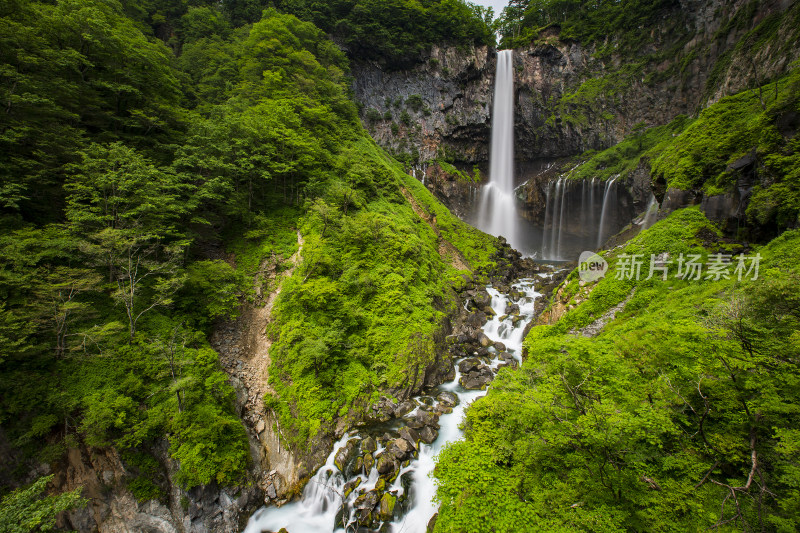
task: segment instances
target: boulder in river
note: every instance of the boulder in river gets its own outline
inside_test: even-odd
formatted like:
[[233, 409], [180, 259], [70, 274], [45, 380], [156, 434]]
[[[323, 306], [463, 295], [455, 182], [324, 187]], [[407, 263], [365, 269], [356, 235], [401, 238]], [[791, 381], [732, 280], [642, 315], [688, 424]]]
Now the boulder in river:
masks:
[[377, 468], [379, 475], [390, 475], [397, 470], [397, 462], [393, 455], [386, 451], [384, 451], [376, 456]]
[[486, 348], [487, 348], [493, 345], [493, 341], [484, 333], [482, 332], [478, 334], [478, 341], [481, 347]]
[[405, 420], [409, 428], [419, 429], [425, 426], [435, 426], [438, 430], [438, 421], [439, 415], [431, 411], [419, 409], [414, 415], [406, 418]]
[[351, 439], [347, 444], [338, 450], [334, 458], [334, 464], [342, 473], [346, 475], [345, 469], [348, 465], [356, 450], [356, 439]]
[[473, 370], [467, 374], [462, 376], [459, 383], [466, 389], [477, 390], [483, 389], [487, 384], [491, 382], [494, 377], [493, 371], [487, 367], [483, 366], [477, 370]]
[[386, 448], [387, 452], [392, 454], [397, 460], [402, 461], [410, 457], [414, 453], [415, 449], [414, 445], [402, 437], [398, 437], [389, 443]]
[[356, 478], [346, 483], [343, 488], [343, 493], [345, 497], [349, 496], [352, 491], [360, 486], [362, 479], [361, 477], [356, 477]]
[[394, 415], [396, 418], [400, 418], [404, 416], [416, 408], [416, 404], [410, 400], [406, 400], [399, 403], [394, 410]]
[[375, 461], [372, 454], [368, 453], [364, 455], [363, 460], [365, 474], [369, 475], [369, 473], [374, 465]]
[[463, 374], [467, 373], [471, 371], [479, 368], [481, 364], [480, 360], [476, 358], [467, 358], [459, 362], [459, 371]]
[[369, 436], [361, 441], [360, 449], [362, 453], [374, 453], [377, 448], [377, 443], [373, 437]]
[[436, 439], [438, 435], [438, 431], [430, 427], [427, 426], [422, 428], [418, 431], [420, 438], [420, 440], [426, 444], [432, 444]]
[[390, 493], [384, 493], [380, 500], [378, 514], [378, 518], [382, 521], [388, 521], [392, 519], [394, 515], [394, 511], [397, 499], [396, 496]]
[[501, 352], [498, 357], [502, 363], [497, 368], [502, 368], [510, 366], [510, 367], [515, 368], [517, 367], [517, 362], [511, 354], [507, 352]]
[[416, 449], [416, 445], [419, 440], [419, 435], [416, 430], [413, 429], [405, 426], [399, 430], [399, 436], [413, 444]]
[[448, 391], [443, 391], [437, 396], [437, 400], [441, 403], [448, 407], [452, 407], [456, 406], [459, 402], [458, 397], [455, 393]]

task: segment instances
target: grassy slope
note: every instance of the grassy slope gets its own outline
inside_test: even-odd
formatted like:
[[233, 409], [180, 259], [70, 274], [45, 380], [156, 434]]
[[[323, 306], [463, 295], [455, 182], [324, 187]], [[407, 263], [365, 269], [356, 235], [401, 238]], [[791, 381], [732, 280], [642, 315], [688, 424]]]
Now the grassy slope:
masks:
[[[780, 314], [783, 305], [796, 301], [800, 232], [789, 232], [762, 249], [761, 277], [756, 282], [659, 280], [634, 282], [607, 277], [593, 286], [581, 287], [574, 272], [564, 283], [564, 299], [577, 304], [554, 325], [534, 327], [525, 342], [529, 355], [521, 370], [501, 372], [486, 399], [478, 400], [466, 415], [467, 439], [444, 450], [436, 469], [442, 505], [436, 531], [486, 530], [490, 526], [497, 531], [693, 531], [709, 528], [720, 520], [720, 506], [730, 490], [717, 483], [744, 486], [750, 469], [751, 437], [761, 463], [752, 490], [738, 493], [742, 516], [730, 523], [740, 529], [743, 518], [754, 528], [761, 518], [767, 528], [790, 532], [797, 524], [797, 489], [800, 482], [796, 471], [798, 399], [796, 313]], [[707, 253], [700, 245], [714, 240], [715, 230], [696, 209], [687, 209], [673, 214], [607, 257], [613, 268], [620, 253], [670, 253], [673, 260], [679, 253]], [[627, 298], [631, 298], [598, 337], [590, 339], [575, 333]], [[761, 517], [756, 509], [758, 489], [763, 484], [774, 496], [764, 498]], [[744, 331], [756, 350], [751, 354], [737, 339], [737, 331]], [[735, 515], [731, 501], [723, 519]], [[590, 288], [588, 299], [573, 296]], [[710, 408], [704, 416], [704, 400]]]
[[745, 91], [722, 99], [706, 109], [695, 119], [680, 116], [667, 125], [649, 129], [628, 137], [618, 144], [600, 152], [590, 152], [583, 155], [584, 162], [566, 174], [569, 179], [593, 179], [607, 180], [619, 175], [624, 178], [638, 166], [643, 158], [649, 161], [653, 178], [664, 182], [668, 187], [702, 190], [705, 195], [721, 194], [734, 191], [738, 174], [727, 170], [730, 164], [755, 149], [758, 158], [757, 173], [759, 178], [748, 212], [749, 221], [763, 225], [772, 224], [785, 228], [797, 222], [800, 199], [800, 153], [797, 134], [791, 125], [791, 118], [800, 111], [800, 68], [796, 67], [789, 75], [759, 89]]
[[[452, 285], [459, 282], [462, 271], [439, 251], [442, 238], [456, 247], [472, 268], [488, 267], [495, 240], [463, 223], [450, 213], [420, 183], [403, 172], [402, 167], [368, 139], [363, 137], [346, 150], [347, 166], [356, 170], [348, 179], [370, 181], [376, 188], [373, 195], [327, 223], [312, 209], [298, 220], [305, 241], [301, 265], [286, 282], [273, 312], [278, 321], [272, 332], [275, 342], [272, 349], [271, 383], [278, 395], [268, 399], [268, 405], [278, 413], [283, 426], [293, 429], [293, 444], [302, 445], [321, 431], [329, 430], [335, 416], [362, 409], [382, 391], [419, 386], [426, 367], [435, 360], [433, 337], [448, 309]], [[403, 195], [404, 189], [428, 215], [421, 219]], [[435, 229], [425, 221], [435, 218]]]

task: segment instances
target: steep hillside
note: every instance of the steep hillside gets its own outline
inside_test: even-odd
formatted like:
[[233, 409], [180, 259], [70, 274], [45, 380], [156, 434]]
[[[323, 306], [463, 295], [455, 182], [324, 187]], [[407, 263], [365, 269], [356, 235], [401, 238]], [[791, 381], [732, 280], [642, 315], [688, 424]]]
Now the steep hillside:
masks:
[[[600, 282], [583, 282], [574, 270], [551, 301], [551, 309], [526, 338], [527, 358], [519, 371], [505, 370], [493, 383], [489, 394], [467, 410], [466, 440], [452, 445], [440, 456], [437, 469], [441, 507], [435, 531], [652, 531], [749, 530], [794, 531], [797, 527], [798, 380], [797, 307], [799, 234], [791, 230], [760, 249], [748, 250], [720, 239], [718, 230], [695, 208], [679, 210], [626, 244], [604, 255], [612, 267]], [[688, 259], [700, 266], [688, 273]], [[655, 272], [651, 271], [651, 253], [656, 255]], [[640, 274], [632, 261], [642, 261]]]
[[[64, 1], [16, 4], [2, 11], [3, 102], [0, 195], [3, 257], [0, 261], [0, 398], [0, 480], [3, 492], [52, 472], [49, 490], [81, 492], [89, 503], [60, 517], [59, 525], [75, 529], [192, 530], [237, 531], [257, 505], [296, 494], [342, 432], [363, 418], [380, 395], [410, 395], [449, 370], [440, 349], [454, 302], [452, 288], [474, 271], [491, 269], [500, 243], [457, 220], [377, 146], [362, 129], [347, 87], [348, 58], [315, 25], [269, 9], [254, 24], [235, 28], [235, 17], [212, 6], [159, 14], [131, 13], [132, 3]], [[52, 516], [23, 507], [2, 507], [2, 529], [18, 511], [44, 521]], [[180, 23], [181, 32], [173, 50], [151, 36]], [[60, 503], [47, 501], [50, 514], [81, 501], [71, 492]], [[23, 504], [33, 506], [44, 481], [28, 492]]]

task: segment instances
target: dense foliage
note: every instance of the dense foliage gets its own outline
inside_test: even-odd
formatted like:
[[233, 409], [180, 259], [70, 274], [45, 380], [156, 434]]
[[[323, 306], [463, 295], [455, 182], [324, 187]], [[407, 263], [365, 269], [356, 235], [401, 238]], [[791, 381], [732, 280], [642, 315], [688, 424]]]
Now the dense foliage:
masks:
[[55, 476], [51, 475], [40, 478], [29, 487], [22, 489], [18, 489], [5, 496], [0, 503], [0, 530], [9, 533], [24, 533], [53, 531], [57, 515], [62, 512], [86, 504], [86, 500], [80, 496], [80, 488], [56, 496], [43, 496], [47, 484]]
[[504, 47], [524, 46], [538, 37], [541, 30], [551, 25], [559, 27], [561, 38], [575, 40], [585, 44], [603, 40], [608, 37], [618, 38], [626, 49], [633, 50], [647, 39], [646, 34], [640, 29], [651, 27], [655, 21], [667, 15], [676, 16], [680, 4], [673, 0], [512, 0], [504, 11], [501, 26]]
[[[762, 256], [758, 280], [746, 274], [740, 282], [731, 265], [729, 279], [702, 276], [700, 280], [676, 278], [678, 254], [698, 253], [705, 265], [710, 252], [731, 253], [696, 208], [676, 212], [606, 258], [613, 265], [609, 276], [595, 284], [583, 285], [573, 271], [556, 296], [568, 309], [556, 324], [535, 326], [525, 341], [528, 356], [520, 371], [502, 371], [487, 396], [470, 407], [465, 423], [467, 439], [443, 450], [437, 468], [441, 506], [436, 531], [603, 531], [796, 530], [799, 524], [797, 471], [800, 388], [797, 297], [800, 233], [790, 231], [758, 251]], [[623, 253], [644, 255], [641, 280], [615, 278]], [[660, 272], [647, 281], [650, 254], [666, 253], [673, 262], [668, 280], [662, 280]], [[582, 336], [582, 328], [605, 316], [608, 323], [596, 338]], [[606, 313], [619, 303], [623, 309], [612, 317]]]
[[[461, 248], [472, 266], [486, 265], [493, 241], [457, 221], [370, 141], [361, 127], [346, 82], [348, 63], [344, 54], [315, 25], [269, 9], [251, 26], [233, 27], [229, 4], [187, 8], [181, 3], [102, 0], [26, 2], [4, 1], [0, 10], [2, 27], [0, 85], [5, 111], [0, 118], [0, 296], [0, 422], [11, 444], [36, 460], [51, 462], [74, 446], [118, 447], [126, 464], [139, 474], [128, 486], [140, 500], [165, 494], [147, 478], [160, 468], [147, 451], [164, 436], [180, 466], [177, 479], [185, 488], [208, 483], [234, 484], [242, 480], [249, 458], [245, 429], [233, 410], [235, 395], [208, 340], [215, 321], [236, 317], [242, 300], [254, 297], [254, 279], [265, 261], [281, 266], [298, 248], [298, 230], [305, 240], [301, 263], [275, 310], [273, 385], [279, 396], [270, 400], [283, 419], [284, 434], [300, 445], [353, 405], [360, 394], [407, 381], [412, 370], [431, 360], [430, 341], [444, 307], [431, 308], [433, 300], [442, 301], [457, 269], [438, 251], [445, 239]], [[439, 226], [429, 226], [415, 214], [400, 189], [437, 216]], [[178, 41], [161, 33], [179, 28]], [[346, 394], [335, 392], [345, 378]]]
[[305, 20], [310, 20], [342, 42], [353, 57], [379, 60], [391, 67], [408, 66], [420, 61], [433, 44], [470, 45], [483, 45], [494, 44], [495, 37], [485, 11], [478, 7], [462, 0], [276, 0], [276, 6]]

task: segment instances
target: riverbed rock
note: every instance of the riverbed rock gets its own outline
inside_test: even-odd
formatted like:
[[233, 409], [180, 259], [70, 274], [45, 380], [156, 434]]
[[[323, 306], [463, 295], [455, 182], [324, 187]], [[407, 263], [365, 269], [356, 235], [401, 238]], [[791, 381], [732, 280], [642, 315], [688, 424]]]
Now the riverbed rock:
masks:
[[377, 444], [375, 440], [371, 435], [361, 441], [360, 449], [362, 453], [374, 453], [377, 448]]
[[455, 378], [455, 367], [456, 366], [451, 363], [449, 363], [449, 368], [445, 374], [443, 376], [443, 382], [450, 382], [454, 380]]
[[498, 341], [493, 344], [493, 346], [497, 352], [502, 352], [506, 350], [506, 345], [505, 347], [504, 343]]
[[376, 460], [376, 466], [377, 470], [380, 475], [389, 475], [398, 470], [398, 463], [392, 454], [385, 451], [377, 455]]
[[377, 491], [371, 490], [357, 497], [353, 504], [356, 509], [373, 509], [377, 504], [379, 500], [379, 495]]
[[470, 371], [477, 370], [481, 365], [481, 361], [476, 358], [468, 358], [459, 362], [459, 371], [463, 374], [469, 373]]
[[364, 469], [366, 474], [368, 475], [375, 463], [375, 461], [372, 454], [368, 453], [364, 455], [363, 459]]
[[390, 493], [384, 493], [380, 500], [378, 514], [378, 518], [383, 521], [387, 521], [393, 519], [397, 497]]
[[478, 334], [478, 341], [481, 347], [486, 348], [487, 348], [493, 345], [493, 341], [484, 333], [482, 332]]
[[412, 411], [417, 407], [413, 401], [409, 400], [401, 401], [394, 410], [394, 415], [396, 418], [400, 418]]
[[401, 437], [399, 437], [389, 443], [386, 448], [387, 452], [392, 454], [397, 460], [402, 461], [410, 457], [414, 453], [415, 449], [414, 445], [407, 440]]
[[399, 435], [404, 439], [410, 442], [416, 449], [419, 439], [419, 435], [417, 431], [404, 425], [399, 431]]
[[428, 523], [426, 529], [426, 533], [431, 533], [434, 531], [435, 527], [438, 517], [438, 513], [435, 513], [431, 518]]
[[517, 315], [521, 312], [520, 311], [519, 305], [515, 304], [511, 302], [507, 302], [504, 313], [507, 315]]
[[498, 356], [501, 362], [498, 366], [498, 368], [502, 368], [510, 366], [510, 367], [515, 368], [517, 367], [517, 362], [511, 354], [506, 352], [501, 352]]
[[371, 525], [373, 518], [372, 513], [379, 501], [380, 497], [376, 490], [371, 490], [359, 496], [355, 501], [353, 505], [357, 509], [358, 523], [363, 526], [367, 526]]
[[439, 415], [431, 411], [420, 409], [412, 416], [405, 419], [409, 428], [419, 429], [425, 426], [435, 426], [438, 430], [438, 421]]
[[441, 403], [449, 407], [454, 407], [459, 403], [458, 396], [452, 392], [448, 391], [443, 391], [437, 396], [437, 400]]
[[362, 482], [362, 477], [358, 477], [346, 483], [343, 488], [343, 493], [346, 498], [354, 490], [359, 487]]
[[431, 427], [426, 426], [422, 428], [418, 431], [421, 441], [426, 444], [432, 444], [436, 439], [438, 435], [438, 431], [437, 431]]
[[352, 458], [356, 450], [356, 446], [357, 440], [351, 439], [347, 444], [338, 450], [334, 458], [334, 463], [341, 473], [346, 474], [345, 470]]
[[480, 368], [472, 371], [467, 374], [462, 376], [460, 380], [460, 383], [464, 388], [472, 390], [480, 390], [484, 388], [493, 380], [494, 376], [493, 372], [487, 367], [484, 366]]

